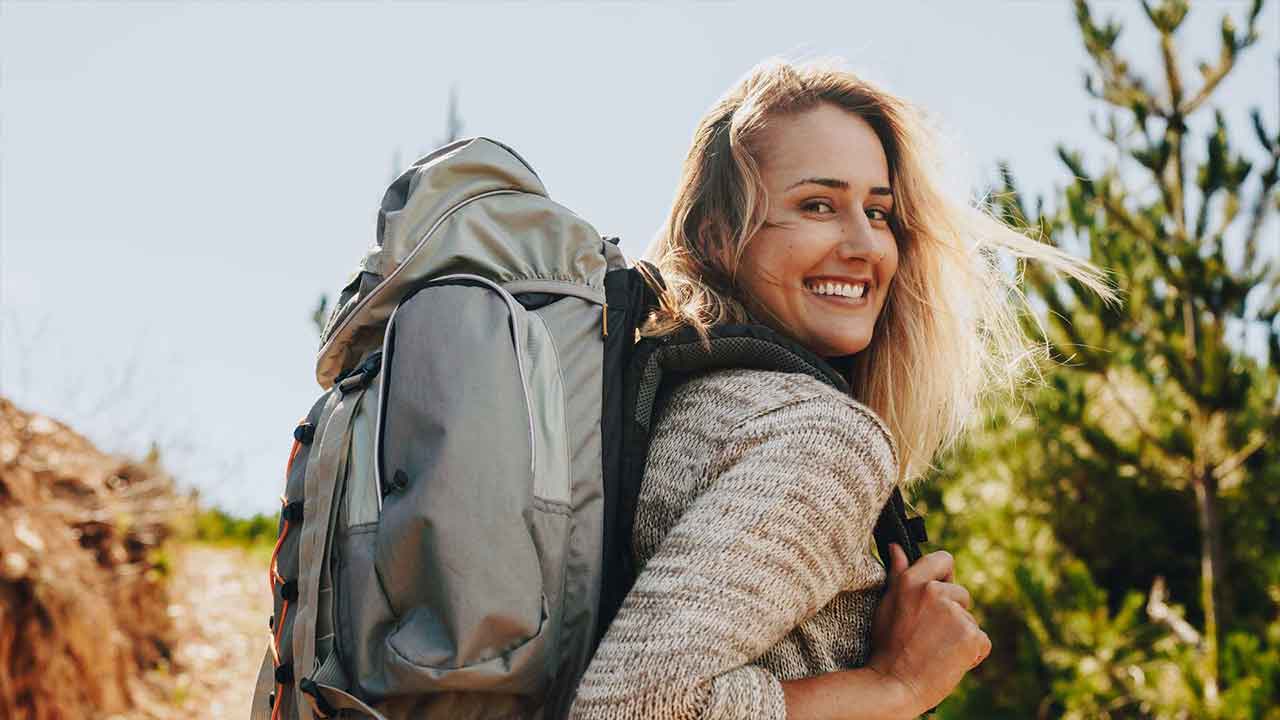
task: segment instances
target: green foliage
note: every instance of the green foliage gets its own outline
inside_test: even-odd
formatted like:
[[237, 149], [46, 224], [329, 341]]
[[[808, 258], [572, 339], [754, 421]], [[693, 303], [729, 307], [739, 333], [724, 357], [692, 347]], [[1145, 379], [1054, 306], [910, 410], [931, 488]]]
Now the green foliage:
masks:
[[[1280, 204], [1280, 133], [1256, 110], [1249, 143], [1235, 143], [1222, 112], [1212, 108], [1213, 92], [1256, 38], [1260, 1], [1249, 6], [1243, 32], [1229, 15], [1222, 22], [1221, 52], [1213, 63], [1203, 63], [1197, 88], [1182, 79], [1174, 34], [1187, 18], [1187, 1], [1143, 2], [1164, 66], [1161, 78], [1142, 78], [1116, 49], [1121, 26], [1099, 20], [1087, 2], [1075, 3], [1081, 37], [1092, 62], [1084, 84], [1110, 116], [1105, 135], [1118, 152], [1098, 168], [1071, 147], [1058, 149], [1069, 181], [1055, 201], [1028, 207], [1009, 167], [1003, 167], [994, 209], [1007, 220], [1110, 271], [1126, 302], [1116, 307], [1031, 265], [1021, 268], [1057, 365], [1017, 408], [997, 408], [983, 429], [945, 461], [915, 502], [933, 513], [931, 533], [956, 555], [957, 573], [974, 595], [976, 613], [994, 641], [993, 654], [940, 709], [939, 718], [1280, 718], [1280, 484], [1280, 400], [1280, 261], [1259, 245]], [[1262, 355], [1239, 339], [1241, 327], [1266, 338]], [[1190, 128], [1208, 125], [1202, 138]]]
[[277, 536], [278, 520], [275, 516], [261, 514], [246, 518], [235, 517], [217, 509], [206, 509], [200, 511], [195, 519], [194, 528], [194, 539], [201, 542], [236, 545], [251, 548], [257, 548], [274, 545]]
[[[948, 480], [929, 483], [915, 502], [931, 513], [931, 532], [956, 556], [957, 574], [972, 592], [979, 619], [994, 641], [993, 653], [940, 709], [939, 718], [1045, 718], [1206, 717], [1213, 714], [1204, 702], [1198, 649], [1151, 619], [1147, 605], [1155, 577], [1168, 570], [1168, 595], [1196, 600], [1197, 561], [1193, 511], [1182, 510], [1183, 516], [1138, 504], [1118, 504], [1107, 514], [1109, 500], [1070, 495], [1071, 483], [1059, 483], [1060, 495], [1044, 492], [1036, 464], [1044, 462], [1046, 444], [1034, 435], [1044, 422], [1025, 414], [997, 417], [990, 429], [949, 459], [942, 473]], [[1242, 619], [1224, 640], [1220, 681], [1223, 689], [1216, 713], [1222, 718], [1263, 718], [1276, 703], [1280, 668], [1280, 622], [1253, 627]], [[1249, 541], [1229, 546], [1234, 563], [1257, 575], [1259, 556], [1271, 563], [1258, 579], [1260, 586], [1279, 589], [1274, 544]], [[1254, 610], [1238, 614], [1258, 618], [1275, 617], [1274, 601], [1254, 597]], [[1250, 511], [1250, 529], [1274, 525], [1274, 510]], [[1176, 617], [1200, 623], [1199, 614], [1173, 602], [1168, 609]], [[1062, 521], [1079, 513], [1099, 518], [1091, 527]], [[1181, 549], [1180, 565], [1166, 564]], [[1117, 492], [1127, 484], [1110, 477]], [[1073, 552], [1067, 541], [1086, 548]]]
[[311, 320], [319, 335], [323, 336], [325, 326], [328, 320], [329, 306], [329, 296], [322, 293], [319, 297], [316, 308], [312, 311]]
[[150, 550], [147, 554], [147, 559], [149, 566], [147, 571], [154, 580], [160, 581], [171, 576], [173, 572], [173, 559], [168, 544], [163, 544]]

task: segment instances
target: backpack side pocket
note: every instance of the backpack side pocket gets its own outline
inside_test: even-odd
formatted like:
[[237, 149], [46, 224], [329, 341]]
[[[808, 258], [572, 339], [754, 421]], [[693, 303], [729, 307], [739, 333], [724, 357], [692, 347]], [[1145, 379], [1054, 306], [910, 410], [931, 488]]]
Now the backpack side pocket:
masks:
[[388, 327], [376, 458], [382, 503], [373, 550], [374, 569], [395, 621], [385, 632], [380, 668], [365, 686], [376, 696], [453, 691], [475, 691], [535, 696], [546, 690], [554, 620], [545, 588], [558, 587], [570, 521], [569, 508], [537, 494], [565, 495], [551, 459], [537, 457], [555, 446], [537, 438], [545, 422], [540, 389], [530, 390], [534, 365], [529, 352], [527, 312], [497, 285], [479, 278], [453, 277], [430, 283], [400, 304]]

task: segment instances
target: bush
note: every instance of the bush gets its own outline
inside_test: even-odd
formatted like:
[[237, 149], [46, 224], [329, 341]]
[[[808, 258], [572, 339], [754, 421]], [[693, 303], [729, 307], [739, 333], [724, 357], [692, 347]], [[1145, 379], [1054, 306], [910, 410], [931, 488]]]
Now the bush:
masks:
[[242, 546], [249, 548], [274, 545], [277, 536], [278, 522], [276, 517], [260, 514], [245, 518], [234, 516], [215, 508], [202, 510], [196, 515], [194, 526], [194, 540], [201, 542]]

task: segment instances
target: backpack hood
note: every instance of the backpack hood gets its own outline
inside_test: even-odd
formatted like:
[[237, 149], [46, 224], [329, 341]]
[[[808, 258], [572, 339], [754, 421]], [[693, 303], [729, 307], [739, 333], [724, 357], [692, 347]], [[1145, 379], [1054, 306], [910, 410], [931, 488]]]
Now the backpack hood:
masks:
[[321, 386], [328, 388], [343, 369], [353, 366], [363, 355], [379, 345], [389, 316], [401, 300], [428, 278], [454, 273], [476, 274], [505, 286], [520, 282], [553, 283], [603, 302], [606, 259], [598, 250], [600, 235], [589, 223], [549, 198], [545, 187], [528, 163], [504, 144], [487, 138], [469, 138], [447, 145], [418, 160], [388, 187], [378, 211], [376, 239], [341, 293], [321, 337], [315, 377]]

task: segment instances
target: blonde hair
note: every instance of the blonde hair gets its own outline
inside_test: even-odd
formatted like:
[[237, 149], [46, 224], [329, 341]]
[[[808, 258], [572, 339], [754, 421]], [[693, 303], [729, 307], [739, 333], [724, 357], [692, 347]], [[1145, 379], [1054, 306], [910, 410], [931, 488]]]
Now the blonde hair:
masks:
[[1050, 270], [1066, 273], [1111, 302], [1115, 295], [1096, 268], [1049, 245], [1031, 239], [997, 220], [985, 207], [949, 197], [943, 190], [935, 135], [920, 112], [901, 99], [828, 62], [800, 65], [774, 60], [754, 68], [709, 111], [696, 130], [668, 220], [647, 253], [661, 271], [666, 284], [660, 307], [642, 328], [645, 336], [663, 336], [690, 326], [703, 334], [713, 326], [751, 321], [736, 277], [747, 245], [766, 220], [768, 198], [759, 169], [760, 148], [754, 146], [769, 121], [829, 103], [865, 119], [879, 137], [887, 156], [894, 201], [892, 228], [899, 250], [899, 264], [868, 348], [854, 356], [850, 379], [855, 398], [872, 408], [888, 425], [901, 452], [901, 482], [921, 476], [937, 453], [951, 445], [980, 410], [982, 399], [993, 389], [1012, 390], [1037, 371], [1037, 360], [1047, 356], [1044, 343], [1034, 341], [1021, 330], [1020, 319], [1029, 309], [1016, 279], [1001, 270], [995, 249], [1041, 263]]

